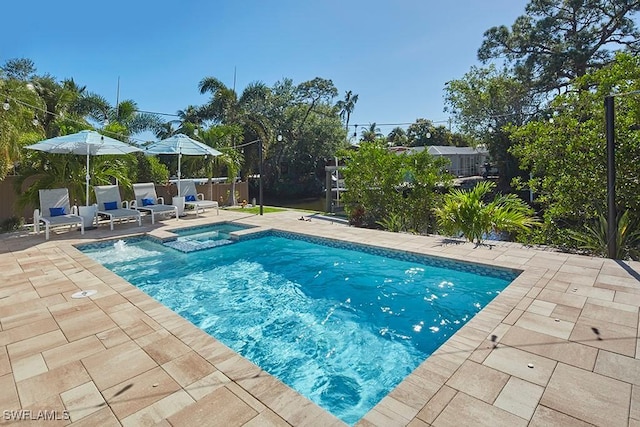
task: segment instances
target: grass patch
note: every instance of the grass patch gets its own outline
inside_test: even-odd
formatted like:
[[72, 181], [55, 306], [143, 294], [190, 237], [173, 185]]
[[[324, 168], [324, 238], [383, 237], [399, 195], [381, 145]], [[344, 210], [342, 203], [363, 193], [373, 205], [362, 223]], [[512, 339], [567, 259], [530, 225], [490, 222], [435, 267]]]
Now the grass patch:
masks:
[[[250, 214], [259, 214], [260, 207], [258, 206], [254, 206], [256, 207], [235, 208], [234, 210], [240, 212]], [[264, 214], [285, 211], [286, 209], [274, 207], [266, 206], [263, 207], [263, 212]]]

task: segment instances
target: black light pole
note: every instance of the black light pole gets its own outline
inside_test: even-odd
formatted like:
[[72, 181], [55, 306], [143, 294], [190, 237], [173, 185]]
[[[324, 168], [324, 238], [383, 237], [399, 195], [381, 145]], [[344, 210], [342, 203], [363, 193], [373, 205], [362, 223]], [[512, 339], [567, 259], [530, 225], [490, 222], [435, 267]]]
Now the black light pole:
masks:
[[263, 172], [263, 143], [261, 139], [257, 139], [240, 145], [236, 148], [243, 148], [252, 144], [259, 143], [258, 149], [259, 153], [259, 203], [260, 207], [259, 211], [259, 215], [263, 215]]
[[263, 149], [262, 144], [263, 144], [261, 140], [256, 140], [259, 144], [259, 203], [260, 205], [259, 214], [263, 216]]
[[607, 150], [607, 205], [608, 209], [607, 222], [607, 257], [615, 260], [617, 252], [617, 240], [616, 236], [617, 220], [617, 216], [615, 202], [616, 198], [615, 193], [615, 132], [614, 121], [615, 117], [614, 108], [614, 96], [606, 96], [604, 101], [605, 111], [605, 122]]

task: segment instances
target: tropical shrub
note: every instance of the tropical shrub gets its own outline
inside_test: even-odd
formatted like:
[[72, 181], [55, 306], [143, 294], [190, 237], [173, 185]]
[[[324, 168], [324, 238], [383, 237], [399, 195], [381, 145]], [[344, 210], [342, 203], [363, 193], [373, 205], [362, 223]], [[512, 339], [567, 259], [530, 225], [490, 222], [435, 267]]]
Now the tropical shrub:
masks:
[[24, 218], [20, 218], [13, 216], [7, 219], [6, 219], [0, 223], [0, 233], [15, 231], [21, 229], [24, 225]]
[[137, 168], [131, 170], [135, 175], [131, 180], [135, 182], [143, 182], [166, 183], [169, 179], [169, 171], [166, 165], [162, 163], [156, 156], [147, 156], [142, 153], [134, 153], [137, 161]]
[[[607, 237], [608, 229], [608, 221], [604, 214], [599, 214], [598, 218], [590, 224], [585, 224], [584, 229], [580, 231], [574, 230], [568, 230], [570, 237], [578, 243], [578, 248], [585, 250], [590, 253], [600, 256], [608, 256], [608, 241]], [[629, 211], [627, 210], [620, 215], [619, 213], [617, 220], [616, 234], [617, 248], [616, 259], [626, 259], [631, 258], [637, 261], [640, 255], [640, 229], [629, 220]]]
[[342, 153], [345, 159], [345, 168], [340, 172], [344, 177], [347, 190], [342, 197], [348, 215], [352, 224], [364, 227], [381, 227], [394, 231], [404, 231], [420, 233], [428, 233], [434, 231], [436, 226], [433, 210], [440, 202], [442, 195], [438, 190], [448, 185], [451, 181], [451, 176], [444, 172], [447, 159], [433, 157], [425, 151], [412, 155], [396, 154], [388, 150], [386, 144], [381, 141], [362, 143], [357, 151], [349, 150]]
[[495, 183], [488, 181], [479, 182], [472, 190], [453, 189], [450, 193], [445, 195], [443, 205], [435, 209], [437, 219], [442, 231], [447, 235], [456, 236], [462, 235], [469, 241], [481, 244], [486, 235], [492, 232], [505, 232], [514, 233], [526, 231], [538, 222], [533, 217], [533, 211], [524, 201], [513, 194], [497, 195], [491, 202], [485, 201], [495, 188]]
[[[86, 156], [55, 154], [25, 150], [24, 158], [19, 175], [14, 184], [14, 188], [20, 195], [17, 202], [17, 207], [21, 209], [28, 206], [39, 206], [39, 189], [67, 187], [69, 191], [71, 204], [85, 204], [86, 190]], [[91, 186], [112, 184], [117, 181], [122, 187], [130, 188], [132, 181], [128, 173], [133, 170], [135, 165], [135, 157], [131, 154], [127, 155], [112, 155], [92, 156], [90, 160], [89, 173]], [[93, 192], [89, 191], [89, 204], [93, 202]]]

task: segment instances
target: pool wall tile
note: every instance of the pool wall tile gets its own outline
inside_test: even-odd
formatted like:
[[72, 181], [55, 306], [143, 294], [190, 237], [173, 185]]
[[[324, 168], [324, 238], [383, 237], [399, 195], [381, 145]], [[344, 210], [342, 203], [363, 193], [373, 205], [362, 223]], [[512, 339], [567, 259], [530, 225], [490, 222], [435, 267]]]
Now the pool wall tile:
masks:
[[417, 263], [431, 266], [456, 270], [466, 272], [512, 281], [521, 273], [521, 270], [485, 266], [477, 263], [464, 262], [424, 255], [403, 250], [396, 250], [358, 243], [347, 242], [333, 239], [277, 230], [267, 230], [261, 233], [254, 233], [249, 236], [243, 236], [242, 240], [253, 239], [270, 235], [309, 242], [337, 248], [355, 250], [375, 255], [382, 256], [398, 260]]

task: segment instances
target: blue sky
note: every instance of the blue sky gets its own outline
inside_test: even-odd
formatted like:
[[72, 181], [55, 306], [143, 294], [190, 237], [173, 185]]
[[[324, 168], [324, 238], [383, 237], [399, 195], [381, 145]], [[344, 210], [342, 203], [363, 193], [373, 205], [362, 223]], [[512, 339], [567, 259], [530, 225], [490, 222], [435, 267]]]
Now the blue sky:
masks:
[[[59, 79], [71, 78], [115, 104], [119, 77], [121, 99], [133, 99], [141, 110], [174, 113], [190, 104], [202, 105], [208, 96], [199, 94], [197, 85], [204, 76], [215, 76], [231, 87], [236, 69], [236, 88], [239, 93], [250, 82], [261, 81], [270, 86], [284, 78], [291, 78], [296, 84], [318, 77], [333, 80], [342, 98], [348, 89], [360, 95], [350, 125], [409, 123], [421, 118], [446, 122], [448, 115], [444, 112], [443, 89], [447, 81], [460, 78], [474, 65], [478, 65], [476, 54], [486, 30], [495, 25], [511, 25], [517, 16], [523, 15], [527, 0], [382, 1], [378, 0], [269, 1], [263, 0], [178, 2], [137, 0], [100, 2], [69, 0], [58, 2], [35, 0], [29, 3], [9, 2], [3, 6], [3, 36], [0, 40], [0, 64], [11, 58], [26, 57], [34, 61], [39, 73], [48, 73]], [[386, 135], [394, 126], [379, 126]]]

